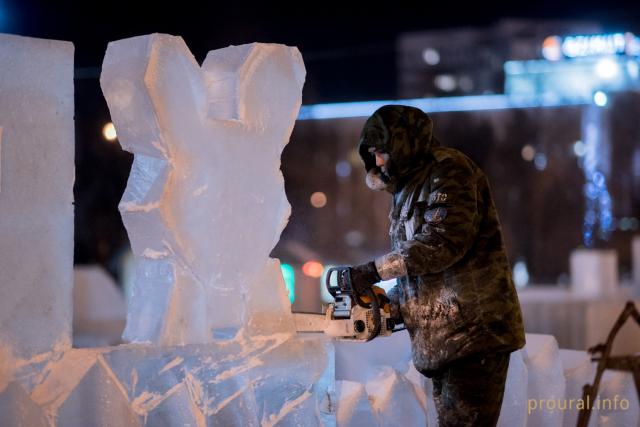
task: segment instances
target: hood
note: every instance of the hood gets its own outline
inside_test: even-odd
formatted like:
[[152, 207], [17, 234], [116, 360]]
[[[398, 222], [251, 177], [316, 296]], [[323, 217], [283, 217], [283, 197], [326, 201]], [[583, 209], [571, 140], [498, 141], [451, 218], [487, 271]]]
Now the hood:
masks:
[[[367, 172], [367, 185], [373, 189], [394, 192], [415, 173], [423, 168], [428, 161], [431, 148], [439, 144], [432, 134], [433, 125], [430, 117], [422, 111], [414, 107], [398, 105], [388, 105], [380, 108], [371, 116], [366, 121], [362, 131], [358, 150]], [[384, 151], [389, 154], [387, 173], [383, 173], [375, 163], [375, 155], [369, 152], [371, 147]]]

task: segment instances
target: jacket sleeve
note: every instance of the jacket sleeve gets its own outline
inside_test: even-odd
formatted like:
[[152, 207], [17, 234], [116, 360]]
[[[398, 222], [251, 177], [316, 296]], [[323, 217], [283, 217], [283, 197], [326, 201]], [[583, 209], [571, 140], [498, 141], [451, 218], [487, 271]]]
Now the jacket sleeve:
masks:
[[478, 232], [480, 217], [478, 208], [476, 175], [469, 165], [461, 159], [449, 158], [436, 165], [430, 179], [431, 190], [424, 210], [420, 211], [422, 225], [412, 239], [399, 243], [397, 250], [375, 259], [376, 267], [383, 280], [406, 275], [414, 276], [442, 272], [460, 260], [472, 246]]

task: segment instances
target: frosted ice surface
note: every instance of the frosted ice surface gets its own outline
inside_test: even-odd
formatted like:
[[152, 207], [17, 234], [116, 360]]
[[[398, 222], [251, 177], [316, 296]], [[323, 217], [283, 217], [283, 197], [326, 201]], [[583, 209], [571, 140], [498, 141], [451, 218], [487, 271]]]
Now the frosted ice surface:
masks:
[[[595, 378], [596, 368], [595, 364], [591, 362], [591, 357], [587, 352], [572, 350], [560, 350], [560, 358], [562, 363], [566, 385], [565, 397], [568, 401], [582, 399], [583, 387], [586, 384], [592, 384]], [[563, 427], [575, 427], [578, 416], [578, 411], [574, 403], [564, 411]], [[598, 408], [593, 407], [588, 426], [598, 426], [599, 413]]]
[[47, 422], [43, 412], [30, 398], [28, 394], [21, 385], [15, 382], [11, 382], [4, 390], [0, 391], [0, 426], [23, 427], [47, 427]]
[[[528, 374], [528, 399], [556, 400], [563, 399], [565, 395], [565, 380], [556, 339], [550, 335], [526, 334], [526, 345], [523, 350], [523, 355]], [[547, 427], [561, 426], [563, 421], [563, 412], [559, 410], [549, 410], [545, 409], [532, 411], [527, 420], [527, 426], [543, 426]]]
[[[406, 372], [412, 359], [411, 347], [408, 332], [402, 331], [393, 334], [389, 337], [380, 337], [366, 343], [349, 340], [336, 340], [335, 345], [336, 369], [336, 379], [354, 381], [365, 383], [377, 375], [381, 367], [390, 366], [399, 371]], [[367, 363], [363, 364], [364, 359]]]
[[377, 425], [377, 421], [375, 417], [364, 385], [360, 383], [346, 380], [336, 381], [337, 408], [336, 411], [336, 417], [337, 425], [341, 427], [368, 427]]
[[0, 126], [2, 127], [0, 184], [0, 348], [4, 347], [16, 357], [26, 359], [54, 348], [63, 349], [71, 346], [73, 242], [74, 123], [73, 44], [66, 42], [45, 40], [2, 34], [0, 40]]
[[379, 374], [374, 378], [367, 382], [366, 387], [367, 392], [370, 398], [372, 408], [380, 426], [425, 426], [427, 422], [426, 414], [416, 395], [412, 384], [402, 375], [392, 368], [388, 367], [380, 370]]
[[101, 83], [121, 144], [135, 155], [129, 182], [119, 206], [139, 265], [124, 337], [130, 341], [181, 344], [210, 341], [216, 329], [260, 326], [258, 333], [294, 330], [288, 301], [277, 260], [270, 260], [269, 255], [288, 219], [290, 208], [285, 195], [280, 165], [281, 152], [288, 141], [299, 110], [305, 71], [298, 49], [280, 45], [256, 43], [211, 51], [200, 68], [181, 37], [153, 34], [109, 43], [104, 61]]
[[500, 416], [498, 422], [498, 427], [523, 427], [527, 425], [527, 400], [528, 378], [528, 371], [523, 359], [523, 351], [519, 350], [511, 353], [508, 370]]
[[126, 317], [126, 306], [123, 294], [117, 287], [116, 283], [101, 266], [95, 265], [74, 267], [74, 286], [73, 299], [74, 303], [73, 322], [74, 346], [79, 347], [93, 347], [119, 344]]
[[141, 425], [140, 421], [131, 408], [125, 394], [108, 368], [102, 361], [98, 360], [89, 370], [63, 403], [58, 412], [57, 417], [59, 426], [70, 427], [102, 426], [107, 427], [132, 427]]
[[[218, 343], [168, 348], [135, 345], [121, 346], [102, 355], [106, 365], [117, 379], [136, 414], [141, 417], [167, 418], [178, 411], [189, 411], [190, 415], [186, 419], [206, 420], [207, 425], [235, 425], [242, 426], [278, 424], [287, 425], [321, 425], [322, 414], [331, 412], [326, 397], [332, 393], [334, 372], [331, 358], [326, 355], [332, 352], [327, 340], [321, 337], [290, 337], [287, 333], [253, 338], [249, 340], [239, 339]], [[185, 400], [185, 392], [190, 398]]]
[[149, 427], [158, 426], [200, 427], [206, 425], [203, 414], [190, 398], [189, 389], [187, 384], [180, 384], [173, 388], [167, 397], [149, 412], [145, 419], [144, 425]]
[[[640, 405], [632, 374], [630, 372], [610, 371], [605, 371], [600, 385], [598, 394], [599, 402], [594, 404], [599, 405], [599, 421], [598, 425], [604, 427], [631, 426], [636, 426], [640, 425]], [[625, 398], [625, 402], [621, 401]]]

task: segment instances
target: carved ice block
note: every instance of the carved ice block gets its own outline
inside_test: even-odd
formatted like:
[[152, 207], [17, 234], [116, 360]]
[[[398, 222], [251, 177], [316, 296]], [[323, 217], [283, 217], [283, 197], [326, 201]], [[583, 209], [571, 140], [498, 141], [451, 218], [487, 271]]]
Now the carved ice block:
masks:
[[615, 293], [618, 289], [618, 275], [617, 252], [614, 250], [586, 249], [575, 249], [570, 256], [570, 265], [572, 288], [573, 291], [582, 295], [594, 295]]
[[564, 411], [553, 407], [550, 403], [547, 407], [547, 402], [556, 403], [565, 397], [566, 383], [556, 339], [551, 335], [526, 334], [526, 345], [522, 352], [528, 375], [527, 386], [527, 406], [530, 401], [542, 402], [537, 408], [527, 409], [528, 416], [527, 421], [527, 426], [562, 426]]
[[279, 166], [281, 153], [288, 141], [299, 110], [305, 71], [298, 49], [280, 45], [256, 43], [211, 51], [200, 67], [180, 36], [154, 34], [109, 43], [103, 66], [101, 84], [122, 146], [135, 154], [127, 188], [119, 205], [138, 266], [124, 337], [129, 341], [180, 344], [207, 342], [216, 337], [233, 336], [242, 328], [251, 335], [295, 331], [279, 262], [269, 256], [287, 222], [290, 211]]
[[74, 104], [73, 69], [73, 45], [68, 42], [37, 39], [3, 34], [0, 38], [0, 162], [0, 346], [17, 358], [28, 358], [55, 348], [61, 350], [71, 346], [73, 263]]

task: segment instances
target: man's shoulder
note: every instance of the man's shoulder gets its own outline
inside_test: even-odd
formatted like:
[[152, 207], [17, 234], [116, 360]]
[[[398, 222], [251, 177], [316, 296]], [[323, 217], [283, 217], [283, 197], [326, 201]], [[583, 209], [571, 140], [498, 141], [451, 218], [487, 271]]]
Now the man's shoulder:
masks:
[[461, 151], [454, 148], [441, 146], [432, 148], [432, 154], [437, 163], [442, 163], [448, 166], [455, 166], [458, 168], [462, 168], [474, 173], [482, 173], [479, 167], [466, 155]]

